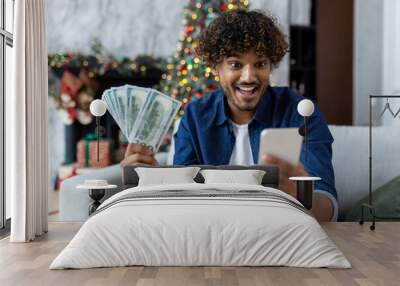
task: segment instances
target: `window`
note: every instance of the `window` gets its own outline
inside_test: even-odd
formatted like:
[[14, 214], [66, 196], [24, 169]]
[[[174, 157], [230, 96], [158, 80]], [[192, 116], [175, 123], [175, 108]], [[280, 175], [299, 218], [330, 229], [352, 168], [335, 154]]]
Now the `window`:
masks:
[[0, 0], [0, 230], [1, 228], [0, 237], [6, 229], [5, 226], [9, 226], [9, 220], [6, 220], [10, 217], [9, 202], [8, 204], [10, 195], [6, 193], [5, 184], [5, 108], [6, 100], [11, 91], [11, 87], [10, 83], [11, 79], [12, 59], [13, 35], [14, 7], [14, 0]]

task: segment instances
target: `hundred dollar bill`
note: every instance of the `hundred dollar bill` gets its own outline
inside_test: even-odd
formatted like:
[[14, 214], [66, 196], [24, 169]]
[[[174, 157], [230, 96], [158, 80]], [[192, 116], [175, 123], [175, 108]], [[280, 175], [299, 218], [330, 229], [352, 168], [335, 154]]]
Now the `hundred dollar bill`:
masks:
[[159, 125], [154, 134], [153, 139], [149, 144], [151, 146], [156, 150], [158, 150], [163, 138], [168, 131], [181, 105], [180, 101], [175, 100], [168, 96], [157, 91], [156, 90], [157, 95], [153, 101], [157, 101], [164, 106], [164, 112], [160, 121]]
[[126, 109], [126, 103], [127, 99], [126, 94], [126, 87], [124, 86], [119, 86], [121, 87], [111, 88], [111, 93], [114, 97], [114, 102], [113, 100], [114, 105], [117, 110], [117, 121], [121, 123], [119, 125], [122, 131], [122, 132], [126, 134], [127, 132], [125, 121], [126, 115], [125, 117]]
[[118, 111], [115, 104], [115, 100], [114, 96], [111, 92], [111, 90], [105, 90], [102, 95], [102, 97], [101, 99], [106, 103], [108, 112], [109, 112], [120, 128], [121, 128], [122, 131], [123, 129], [121, 126], [122, 122], [120, 122], [118, 115]]
[[133, 86], [126, 85], [126, 89], [127, 89], [126, 93], [127, 101], [125, 117], [125, 124], [127, 130], [125, 136], [127, 137], [128, 141], [132, 143], [136, 141], [135, 136], [137, 128], [138, 119], [140, 115], [141, 111], [143, 111], [149, 94], [149, 89]]
[[148, 94], [146, 102], [137, 119], [137, 127], [136, 131], [134, 135], [136, 142], [139, 143], [144, 144], [150, 147], [150, 135], [155, 128], [158, 121], [161, 115], [165, 111], [163, 111], [161, 106], [153, 101], [155, 94], [153, 90], [149, 90], [149, 94]]

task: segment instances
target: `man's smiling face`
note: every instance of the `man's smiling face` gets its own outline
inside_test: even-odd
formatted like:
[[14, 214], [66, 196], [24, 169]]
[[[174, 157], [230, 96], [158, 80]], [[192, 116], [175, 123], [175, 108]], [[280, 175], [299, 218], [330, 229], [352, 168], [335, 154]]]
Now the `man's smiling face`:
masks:
[[[232, 55], [223, 59], [224, 60], [214, 68], [220, 79], [220, 84], [226, 96], [232, 118], [235, 121], [244, 121], [246, 117], [250, 120], [256, 109], [258, 102], [268, 86], [271, 73], [271, 63], [267, 57], [258, 57], [254, 51], [250, 51], [245, 53]], [[235, 120], [236, 117], [240, 120]]]

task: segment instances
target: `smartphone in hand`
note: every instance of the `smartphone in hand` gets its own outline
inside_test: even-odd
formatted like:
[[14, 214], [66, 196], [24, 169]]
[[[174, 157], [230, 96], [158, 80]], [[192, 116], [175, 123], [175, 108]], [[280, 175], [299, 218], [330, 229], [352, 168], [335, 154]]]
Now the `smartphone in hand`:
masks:
[[264, 154], [271, 155], [278, 157], [286, 161], [294, 166], [298, 164], [300, 156], [302, 141], [303, 143], [303, 137], [299, 133], [299, 128], [275, 128], [273, 129], [264, 129], [261, 134], [260, 138], [260, 142], [258, 163], [261, 164], [262, 160], [262, 157]]

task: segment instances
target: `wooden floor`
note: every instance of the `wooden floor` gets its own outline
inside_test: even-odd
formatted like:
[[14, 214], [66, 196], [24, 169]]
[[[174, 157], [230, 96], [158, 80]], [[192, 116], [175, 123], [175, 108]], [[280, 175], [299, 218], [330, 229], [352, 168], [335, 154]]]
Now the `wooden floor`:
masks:
[[400, 285], [400, 223], [377, 223], [376, 231], [370, 231], [367, 225], [361, 226], [356, 223], [327, 223], [322, 225], [332, 239], [344, 253], [352, 264], [353, 268], [348, 270], [330, 269], [313, 269], [278, 267], [131, 267], [76, 270], [48, 270], [49, 264], [79, 229], [80, 224], [52, 222], [49, 225], [49, 233], [43, 237], [31, 243], [23, 244], [10, 244], [7, 238], [0, 241], [0, 286], [13, 285], [66, 285], [70, 286], [81, 285], [165, 285], [169, 286], [192, 285], [296, 285]]

